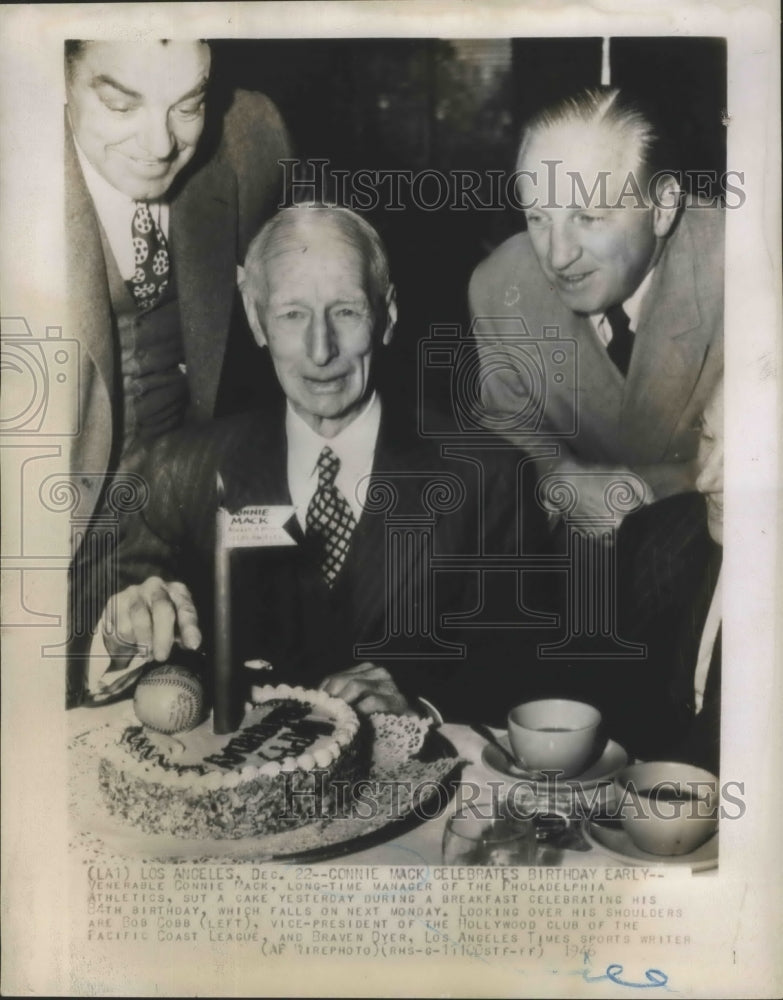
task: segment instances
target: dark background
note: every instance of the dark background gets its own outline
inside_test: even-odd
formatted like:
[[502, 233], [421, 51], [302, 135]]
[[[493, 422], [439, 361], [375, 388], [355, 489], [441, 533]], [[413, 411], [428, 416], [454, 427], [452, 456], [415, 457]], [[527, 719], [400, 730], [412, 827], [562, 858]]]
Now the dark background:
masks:
[[[220, 88], [241, 87], [265, 92], [278, 106], [290, 132], [298, 158], [328, 158], [331, 169], [409, 170], [415, 173], [427, 168], [513, 171], [521, 125], [534, 111], [575, 90], [600, 84], [602, 40], [597, 38], [444, 40], [432, 39], [366, 39], [213, 41], [213, 79]], [[398, 391], [415, 401], [417, 347], [432, 323], [468, 324], [466, 288], [473, 268], [498, 244], [525, 225], [520, 213], [509, 206], [495, 210], [423, 210], [409, 203], [402, 212], [380, 209], [366, 214], [385, 240], [398, 293], [400, 319], [387, 370]], [[719, 178], [725, 169], [726, 42], [723, 38], [613, 38], [610, 43], [611, 84], [632, 90], [662, 116], [680, 150], [680, 169], [716, 172]], [[719, 184], [710, 193], [720, 196]]]

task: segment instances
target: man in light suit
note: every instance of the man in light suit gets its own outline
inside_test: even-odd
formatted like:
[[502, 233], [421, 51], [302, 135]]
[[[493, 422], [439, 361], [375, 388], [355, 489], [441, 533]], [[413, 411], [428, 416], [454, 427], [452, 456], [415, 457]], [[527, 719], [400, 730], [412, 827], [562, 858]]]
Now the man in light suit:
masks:
[[[137, 471], [151, 442], [189, 420], [200, 421], [248, 407], [253, 390], [258, 395], [255, 352], [239, 298], [236, 275], [251, 237], [277, 204], [282, 176], [278, 161], [289, 153], [288, 137], [277, 110], [264, 95], [238, 92], [225, 110], [208, 101], [210, 54], [209, 45], [196, 41], [108, 42], [66, 42], [66, 224], [69, 325], [80, 344], [79, 396], [80, 430], [71, 448], [71, 470], [79, 494], [78, 518], [83, 522], [101, 511], [115, 475]], [[71, 632], [77, 641], [95, 624], [90, 609], [101, 589], [101, 558], [83, 544], [72, 569]], [[78, 663], [69, 678], [69, 700], [80, 700]]]
[[[664, 138], [628, 96], [614, 89], [583, 92], [537, 115], [524, 131], [518, 158], [519, 189], [527, 221], [527, 232], [510, 238], [476, 269], [470, 284], [470, 300], [481, 363], [480, 414], [487, 426], [515, 439], [552, 445], [540, 453], [539, 472], [566, 473], [578, 493], [573, 516], [605, 517], [606, 472], [646, 503], [695, 488], [699, 417], [722, 369], [723, 221], [720, 209], [684, 199]], [[535, 350], [541, 360], [528, 365]], [[541, 367], [539, 382], [530, 372]]]
[[128, 648], [146, 647], [148, 659], [166, 660], [175, 641], [188, 650], [209, 649], [218, 472], [223, 486], [222, 504], [232, 512], [251, 505], [292, 505], [296, 513], [290, 527], [297, 546], [234, 552], [232, 615], [236, 663], [261, 657], [275, 666], [270, 680], [322, 686], [366, 712], [382, 710], [404, 713], [423, 695], [453, 717], [498, 718], [506, 712], [529, 667], [518, 643], [512, 653], [516, 670], [504, 670], [500, 656], [482, 647], [493, 635], [474, 628], [467, 657], [441, 622], [442, 613], [471, 615], [483, 594], [477, 572], [452, 569], [433, 575], [430, 559], [498, 553], [518, 544], [528, 553], [544, 540], [543, 514], [535, 505], [517, 455], [507, 448], [508, 464], [494, 456], [449, 455], [417, 435], [416, 424], [394, 406], [394, 386], [382, 386], [382, 349], [391, 339], [396, 319], [395, 293], [381, 241], [369, 225], [347, 209], [294, 206], [269, 221], [249, 249], [242, 295], [257, 342], [268, 350], [286, 401], [276, 421], [264, 422], [250, 413], [165, 442], [156, 452], [150, 470], [150, 506], [134, 520], [120, 554], [123, 581], [128, 584], [108, 605], [103, 620], [106, 645], [115, 667], [90, 685], [97, 700], [121, 689]]

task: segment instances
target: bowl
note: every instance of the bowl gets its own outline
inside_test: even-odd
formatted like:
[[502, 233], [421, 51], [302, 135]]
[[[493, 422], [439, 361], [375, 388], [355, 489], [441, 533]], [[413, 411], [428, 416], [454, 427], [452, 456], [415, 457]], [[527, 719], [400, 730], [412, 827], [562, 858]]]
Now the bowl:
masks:
[[560, 771], [562, 776], [568, 778], [579, 774], [599, 757], [605, 743], [602, 731], [602, 716], [596, 708], [586, 703], [562, 699], [544, 699], [521, 704], [510, 711], [508, 718], [508, 738], [513, 752], [521, 766], [530, 769]]
[[679, 762], [646, 762], [625, 767], [614, 778], [618, 811], [625, 831], [637, 847], [649, 854], [675, 856], [690, 853], [707, 841], [717, 831], [718, 819], [719, 789], [718, 778], [702, 768]]

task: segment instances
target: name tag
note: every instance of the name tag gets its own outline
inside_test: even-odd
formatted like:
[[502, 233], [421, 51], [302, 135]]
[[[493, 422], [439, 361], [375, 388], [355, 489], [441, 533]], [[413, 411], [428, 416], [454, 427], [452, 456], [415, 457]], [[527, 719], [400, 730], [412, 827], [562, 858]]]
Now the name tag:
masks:
[[218, 528], [220, 544], [225, 548], [287, 546], [296, 545], [296, 541], [284, 525], [290, 520], [295, 510], [294, 506], [276, 505], [274, 506], [248, 506], [232, 513], [220, 507], [218, 511]]

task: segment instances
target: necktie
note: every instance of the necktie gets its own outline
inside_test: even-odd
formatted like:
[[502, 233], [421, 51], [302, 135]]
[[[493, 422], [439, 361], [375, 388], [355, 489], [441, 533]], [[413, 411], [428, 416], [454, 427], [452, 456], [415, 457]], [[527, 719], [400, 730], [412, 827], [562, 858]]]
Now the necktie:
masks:
[[634, 341], [634, 334], [630, 327], [630, 320], [621, 305], [616, 305], [607, 310], [605, 314], [612, 330], [612, 338], [607, 346], [607, 353], [623, 376], [627, 374]]
[[132, 221], [132, 236], [135, 270], [133, 277], [127, 281], [128, 286], [139, 310], [147, 310], [157, 304], [165, 291], [169, 281], [170, 271], [170, 262], [167, 242], [162, 231], [150, 212], [148, 203], [138, 201]]
[[332, 587], [345, 560], [356, 521], [347, 500], [335, 486], [335, 479], [340, 467], [340, 460], [328, 446], [323, 448], [317, 460], [318, 476], [318, 486], [308, 508], [306, 518], [306, 534], [318, 545], [320, 569], [327, 586]]

